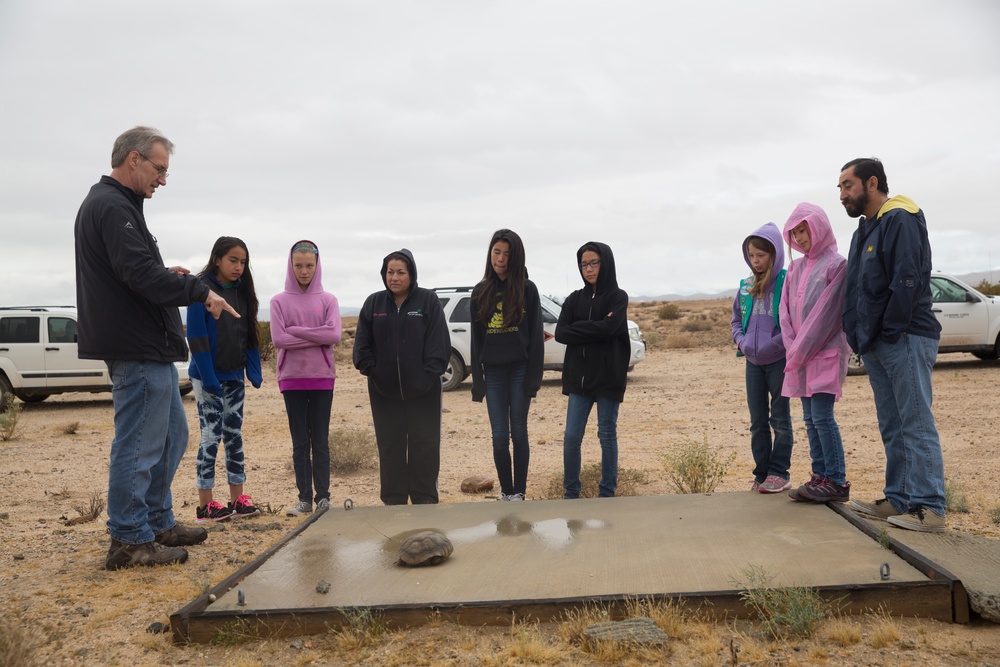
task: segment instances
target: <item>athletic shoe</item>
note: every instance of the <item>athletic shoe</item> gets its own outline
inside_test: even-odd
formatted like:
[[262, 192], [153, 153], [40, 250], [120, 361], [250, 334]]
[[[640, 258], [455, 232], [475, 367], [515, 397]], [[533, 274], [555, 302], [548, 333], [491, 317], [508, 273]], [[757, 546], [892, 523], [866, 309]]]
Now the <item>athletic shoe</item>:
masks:
[[823, 478], [815, 472], [811, 472], [811, 479], [797, 488], [794, 488], [788, 491], [789, 498], [798, 502], [809, 502], [809, 498], [805, 497], [802, 492], [805, 488], [819, 483]]
[[824, 478], [814, 485], [805, 487], [800, 489], [800, 494], [808, 500], [819, 503], [832, 502], [846, 502], [850, 500], [850, 482], [840, 485], [827, 478]]
[[208, 533], [204, 528], [194, 527], [187, 527], [177, 522], [174, 527], [155, 536], [155, 542], [168, 547], [179, 547], [190, 546], [202, 543], [206, 540]]
[[323, 498], [317, 501], [316, 508], [317, 511], [329, 509], [331, 505], [329, 499]]
[[176, 563], [184, 563], [188, 557], [188, 552], [182, 548], [165, 546], [154, 541], [138, 544], [128, 544], [112, 539], [110, 548], [107, 554], [105, 566], [107, 570], [116, 570], [139, 566], [147, 566], [168, 565]]
[[518, 502], [525, 501], [525, 494], [521, 493], [515, 493], [508, 496], [508, 500], [512, 502]]
[[232, 517], [237, 518], [256, 516], [260, 514], [260, 510], [255, 507], [249, 495], [243, 494], [238, 497], [235, 503], [230, 503], [228, 508]]
[[196, 522], [201, 523], [209, 521], [223, 521], [232, 518], [232, 509], [222, 505], [216, 501], [212, 500], [207, 505], [196, 509]]
[[792, 488], [792, 484], [789, 479], [784, 478], [777, 475], [770, 475], [759, 485], [759, 493], [771, 494], [780, 493], [788, 490]]
[[902, 514], [889, 517], [886, 521], [891, 525], [910, 530], [924, 532], [945, 532], [945, 517], [939, 515], [918, 505], [915, 510], [907, 514]]
[[755, 480], [751, 483], [750, 491], [754, 493], [758, 493], [760, 491], [760, 487], [761, 483]]
[[891, 517], [899, 516], [901, 513], [894, 508], [887, 498], [884, 498], [871, 502], [855, 500], [851, 501], [849, 508], [867, 517], [883, 520], [887, 520]]
[[285, 516], [301, 516], [311, 514], [313, 510], [312, 505], [310, 501], [301, 501], [296, 505], [287, 511]]

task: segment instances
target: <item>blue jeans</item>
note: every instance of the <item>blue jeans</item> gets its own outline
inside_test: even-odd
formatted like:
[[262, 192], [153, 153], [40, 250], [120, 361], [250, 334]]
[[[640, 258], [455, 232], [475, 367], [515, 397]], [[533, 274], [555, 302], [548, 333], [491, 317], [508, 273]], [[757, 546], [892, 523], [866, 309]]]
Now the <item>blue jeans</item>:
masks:
[[580, 475], [581, 467], [581, 446], [586, 425], [592, 408], [596, 402], [598, 417], [598, 437], [601, 447], [602, 478], [599, 484], [599, 497], [614, 497], [618, 479], [618, 458], [617, 421], [620, 403], [617, 399], [605, 397], [576, 394], [570, 394], [568, 400], [566, 423], [563, 446], [564, 464], [564, 499], [575, 499], [579, 497], [581, 489]]
[[187, 445], [188, 426], [179, 391], [177, 368], [171, 363], [117, 360], [107, 362], [113, 386], [115, 436], [111, 445], [107, 510], [109, 518], [107, 524], [112, 538], [127, 544], [139, 544], [153, 541], [156, 535], [173, 528], [176, 523], [172, 510], [171, 484]]
[[763, 366], [754, 364], [748, 360], [746, 364], [746, 380], [747, 402], [751, 419], [751, 449], [755, 464], [753, 472], [756, 482], [762, 482], [772, 474], [788, 480], [793, 442], [789, 399], [781, 395], [784, 378], [785, 359], [776, 362]]
[[205, 391], [202, 380], [191, 378], [192, 386], [198, 409], [200, 429], [200, 441], [196, 464], [196, 488], [202, 490], [213, 489], [215, 485], [215, 468], [220, 439], [224, 444], [227, 481], [231, 485], [243, 485], [246, 480], [242, 430], [245, 389], [243, 380], [221, 382], [222, 396], [218, 396]]
[[[526, 395], [524, 385], [527, 362], [506, 365], [484, 367], [485, 397], [492, 433], [493, 456], [502, 494], [525, 493], [530, 454], [527, 421], [531, 398]], [[513, 460], [510, 451], [511, 441], [513, 445]]]
[[846, 472], [843, 445], [839, 427], [834, 417], [835, 395], [827, 393], [817, 393], [810, 397], [802, 397], [803, 416], [808, 437], [812, 464], [812, 472], [822, 477], [827, 478], [842, 486], [846, 483]]
[[877, 339], [863, 359], [874, 394], [879, 427], [886, 455], [885, 495], [896, 510], [908, 513], [920, 506], [943, 516], [945, 512], [943, 459], [941, 447], [932, 412], [932, 368], [937, 355], [938, 341], [931, 338], [904, 334], [894, 345]]

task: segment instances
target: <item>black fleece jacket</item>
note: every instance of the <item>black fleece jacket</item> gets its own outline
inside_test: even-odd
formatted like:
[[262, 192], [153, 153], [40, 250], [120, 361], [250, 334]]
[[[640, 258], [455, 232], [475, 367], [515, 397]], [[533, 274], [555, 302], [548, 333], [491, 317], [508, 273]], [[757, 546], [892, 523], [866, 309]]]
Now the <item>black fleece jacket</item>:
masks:
[[411, 279], [411, 290], [401, 306], [397, 308], [394, 296], [388, 289], [385, 277], [389, 256], [383, 259], [381, 277], [387, 289], [374, 293], [367, 298], [359, 315], [353, 354], [354, 365], [368, 380], [370, 388], [386, 398], [402, 400], [423, 395], [436, 388], [440, 392], [441, 379], [450, 355], [450, 338], [439, 297], [432, 291], [418, 287], [416, 266], [411, 252], [403, 248], [400, 252], [406, 256]]
[[79, 312], [79, 357], [91, 359], [171, 362], [187, 360], [187, 349], [178, 307], [205, 301], [210, 289], [194, 275], [176, 275], [165, 266], [154, 238], [147, 227], [142, 210], [144, 198], [109, 176], [103, 177], [93, 186], [78, 212], [74, 228], [76, 267], [77, 302]]
[[563, 367], [562, 385], [564, 394], [578, 394], [614, 398], [621, 402], [626, 388], [630, 346], [627, 328], [627, 314], [628, 294], [618, 287], [614, 257], [610, 247], [600, 242], [588, 242], [577, 251], [578, 267], [587, 245], [597, 247], [601, 262], [595, 291], [584, 279], [584, 288], [570, 294], [563, 305], [555, 332], [556, 340], [567, 345]]

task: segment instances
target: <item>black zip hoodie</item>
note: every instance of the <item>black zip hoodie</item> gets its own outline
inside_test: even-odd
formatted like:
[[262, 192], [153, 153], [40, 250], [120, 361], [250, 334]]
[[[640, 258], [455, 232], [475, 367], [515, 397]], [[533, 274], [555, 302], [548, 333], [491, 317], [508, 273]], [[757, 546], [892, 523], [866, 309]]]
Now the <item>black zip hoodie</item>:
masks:
[[439, 298], [434, 292], [417, 286], [417, 272], [412, 253], [405, 248], [398, 251], [405, 256], [412, 282], [410, 292], [400, 307], [396, 307], [394, 295], [388, 290], [386, 275], [389, 255], [383, 259], [380, 274], [386, 289], [372, 294], [366, 300], [359, 315], [353, 353], [354, 366], [368, 378], [369, 388], [388, 398], [402, 400], [423, 395], [436, 388], [440, 390], [442, 374], [446, 368], [450, 352], [450, 338]]
[[588, 242], [577, 251], [577, 267], [589, 245], [596, 247], [601, 263], [595, 290], [584, 279], [584, 288], [570, 294], [563, 305], [555, 332], [556, 340], [567, 345], [563, 367], [563, 393], [567, 395], [571, 393], [614, 398], [621, 402], [626, 388], [630, 348], [627, 326], [628, 294], [618, 287], [613, 253], [608, 245], [597, 242]]

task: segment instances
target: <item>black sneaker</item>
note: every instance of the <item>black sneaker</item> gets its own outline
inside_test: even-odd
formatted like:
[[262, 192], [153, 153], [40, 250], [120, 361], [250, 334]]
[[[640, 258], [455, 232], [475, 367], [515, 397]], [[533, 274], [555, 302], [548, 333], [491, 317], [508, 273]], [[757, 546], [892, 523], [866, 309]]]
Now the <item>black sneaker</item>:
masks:
[[116, 570], [133, 567], [167, 565], [186, 562], [189, 553], [183, 548], [165, 546], [154, 541], [138, 544], [128, 544], [112, 539], [106, 559], [105, 567], [109, 570]]
[[228, 510], [233, 518], [237, 518], [255, 516], [260, 514], [260, 510], [255, 507], [250, 496], [245, 494], [239, 496], [235, 503], [228, 504]]
[[800, 489], [800, 494], [807, 499], [817, 503], [834, 502], [848, 502], [850, 499], [850, 482], [840, 485], [825, 477], [817, 484]]
[[196, 508], [196, 522], [200, 523], [210, 521], [223, 521], [232, 518], [232, 510], [214, 500], [209, 502], [206, 506]]
[[814, 472], [812, 472], [810, 480], [796, 488], [789, 490], [788, 495], [793, 501], [800, 502], [810, 502], [810, 499], [803, 494], [803, 491], [809, 487], [819, 484], [824, 478]]

